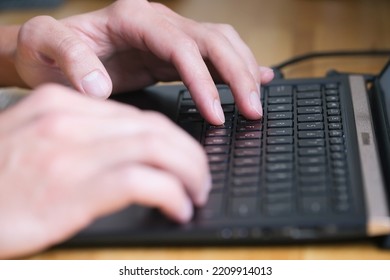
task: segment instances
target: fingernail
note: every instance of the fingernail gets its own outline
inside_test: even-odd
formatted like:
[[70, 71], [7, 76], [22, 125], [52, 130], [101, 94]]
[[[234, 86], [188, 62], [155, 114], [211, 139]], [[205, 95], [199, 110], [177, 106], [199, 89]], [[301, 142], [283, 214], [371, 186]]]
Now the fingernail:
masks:
[[260, 117], [262, 117], [263, 113], [262, 106], [260, 101], [260, 97], [258, 93], [256, 92], [251, 92], [250, 95], [250, 103], [253, 109], [257, 112]]
[[219, 100], [215, 99], [214, 102], [213, 107], [214, 105], [214, 111], [215, 113], [218, 117], [221, 123], [221, 124], [225, 123], [225, 117]]
[[91, 96], [101, 98], [105, 98], [109, 96], [110, 95], [111, 87], [104, 74], [99, 70], [95, 70], [84, 77], [82, 81], [82, 86], [85, 93]]
[[193, 206], [189, 199], [185, 204], [180, 214], [181, 214], [179, 219], [180, 219], [181, 222], [186, 222], [190, 221], [193, 215]]
[[209, 193], [211, 191], [212, 185], [212, 179], [210, 174], [208, 174], [208, 175], [205, 182], [203, 191], [197, 203], [198, 206], [202, 206], [206, 203], [208, 199]]
[[274, 72], [272, 68], [266, 67], [260, 67], [260, 71], [261, 73], [262, 79], [271, 80], [272, 80], [274, 76]]

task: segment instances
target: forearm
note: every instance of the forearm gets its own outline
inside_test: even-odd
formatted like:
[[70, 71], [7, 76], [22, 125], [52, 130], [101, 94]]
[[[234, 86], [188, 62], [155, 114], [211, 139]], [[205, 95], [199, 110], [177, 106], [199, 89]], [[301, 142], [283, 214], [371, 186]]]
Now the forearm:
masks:
[[14, 55], [17, 45], [17, 39], [18, 33], [20, 26], [0, 26], [0, 87], [7, 86], [25, 86], [25, 84], [18, 74], [15, 68], [14, 61]]

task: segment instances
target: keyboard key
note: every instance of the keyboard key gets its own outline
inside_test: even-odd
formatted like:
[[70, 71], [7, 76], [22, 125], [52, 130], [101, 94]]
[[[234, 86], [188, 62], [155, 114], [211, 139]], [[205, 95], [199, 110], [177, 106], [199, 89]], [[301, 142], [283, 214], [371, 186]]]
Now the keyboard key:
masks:
[[234, 152], [235, 157], [248, 157], [257, 156], [257, 157], [261, 155], [261, 149], [253, 148], [245, 148], [241, 149], [236, 149]]
[[280, 172], [276, 173], [276, 172], [274, 173], [267, 173], [266, 176], [266, 180], [269, 182], [288, 181], [291, 181], [293, 177], [293, 174], [290, 172]]
[[268, 99], [268, 104], [272, 105], [277, 104], [292, 104], [292, 97], [273, 97]]
[[301, 186], [300, 188], [300, 192], [302, 196], [308, 196], [306, 197], [312, 196], [316, 196], [320, 195], [323, 196], [327, 196], [327, 191], [326, 184], [322, 182], [321, 183], [317, 183], [314, 185], [309, 185]]
[[205, 146], [205, 150], [207, 154], [225, 154], [229, 153], [229, 146], [224, 145], [222, 146], [213, 145], [211, 146]]
[[325, 88], [326, 90], [331, 89], [338, 89], [338, 84], [336, 83], [327, 83], [326, 85], [325, 83]]
[[323, 121], [323, 115], [321, 114], [309, 114], [305, 115], [299, 115], [298, 117], [298, 121], [299, 123], [304, 122], [319, 122]]
[[257, 176], [251, 176], [247, 177], [237, 177], [233, 179], [233, 185], [235, 186], [239, 186], [258, 185], [259, 179], [259, 177]]
[[228, 145], [230, 142], [230, 138], [228, 137], [208, 137], [206, 138], [205, 139], [205, 145]]
[[297, 104], [299, 107], [304, 106], [320, 106], [322, 104], [322, 100], [320, 99], [301, 99], [303, 100], [298, 100]]
[[291, 128], [271, 128], [267, 130], [267, 135], [270, 136], [288, 136], [293, 135], [293, 129]]
[[261, 141], [259, 140], [255, 139], [253, 140], [239, 140], [235, 141], [235, 147], [238, 148], [260, 148], [261, 146]]
[[327, 104], [327, 108], [330, 109], [336, 109], [340, 107], [340, 104], [337, 102], [328, 102]]
[[329, 116], [340, 115], [340, 110], [338, 109], [331, 109], [327, 110], [328, 117]]
[[301, 131], [298, 133], [298, 137], [301, 139], [312, 138], [324, 138], [325, 134], [324, 135], [324, 131]]
[[231, 190], [231, 195], [234, 197], [242, 196], [246, 196], [250, 195], [255, 196], [258, 190], [258, 187], [256, 186], [243, 186], [239, 187], [233, 188]]
[[297, 98], [300, 99], [310, 99], [321, 98], [321, 92], [298, 92], [297, 94]]
[[269, 91], [268, 93], [269, 97], [280, 97], [291, 96], [293, 92], [292, 86], [271, 86], [269, 87]]
[[259, 122], [255, 123], [251, 123], [239, 124], [237, 126], [237, 131], [258, 131], [262, 130], [262, 124]]
[[329, 132], [329, 136], [332, 137], [338, 137], [338, 138], [343, 136], [343, 132], [340, 130], [332, 130], [330, 131]]
[[325, 92], [326, 96], [329, 96], [334, 95], [332, 96], [336, 95], [339, 95], [339, 91], [336, 89], [327, 89]]
[[213, 163], [209, 165], [210, 168], [210, 172], [213, 173], [221, 173], [221, 172], [223, 173], [227, 171], [228, 167], [226, 163], [222, 163], [216, 164], [217, 163]]
[[325, 140], [323, 139], [309, 139], [305, 140], [299, 140], [298, 143], [299, 147], [324, 147], [325, 145]]
[[268, 116], [268, 120], [281, 120], [286, 119], [288, 120], [293, 118], [293, 116], [292, 112], [280, 112], [276, 113], [269, 113]]
[[327, 210], [327, 205], [326, 198], [322, 197], [305, 197], [303, 198], [302, 199], [302, 209], [304, 213], [309, 214], [318, 214], [325, 213]]
[[268, 121], [268, 127], [271, 128], [291, 127], [293, 126], [293, 121], [291, 120], [272, 120]]
[[326, 167], [323, 165], [319, 165], [321, 166], [302, 166], [299, 168], [299, 172], [302, 174], [307, 175], [314, 175], [319, 173], [324, 174], [326, 171]]
[[339, 116], [331, 116], [329, 117], [328, 118], [328, 122], [333, 123], [341, 122], [341, 117]]
[[291, 192], [275, 192], [271, 193], [267, 193], [265, 196], [266, 203], [272, 204], [279, 203], [291, 203], [292, 201], [292, 196]]
[[326, 179], [325, 175], [316, 175], [314, 176], [301, 176], [299, 179], [300, 183], [304, 186], [309, 186], [309, 187], [325, 185], [326, 181]]
[[257, 213], [256, 208], [257, 201], [256, 197], [250, 196], [252, 197], [235, 197], [231, 199], [231, 212], [232, 216], [237, 217], [248, 217], [253, 216]]
[[317, 84], [308, 84], [306, 85], [298, 85], [297, 87], [297, 91], [300, 92], [317, 92], [321, 90], [321, 85]]
[[206, 137], [212, 137], [225, 136], [227, 136], [225, 137], [230, 136], [230, 130], [226, 129], [221, 129], [213, 128], [215, 129], [210, 129], [206, 131]]
[[338, 102], [339, 101], [339, 97], [337, 96], [327, 96], [326, 99], [327, 102]]
[[307, 123], [302, 123], [298, 124], [298, 130], [322, 130], [324, 129], [324, 125], [323, 122], [311, 122]]
[[289, 144], [293, 144], [294, 138], [291, 136], [275, 136], [273, 137], [268, 137], [267, 140], [267, 144], [272, 145]]
[[302, 165], [308, 165], [325, 164], [326, 162], [326, 160], [324, 156], [318, 156], [314, 157], [307, 157], [299, 158], [299, 164]]
[[209, 156], [208, 154], [208, 159], [209, 163], [218, 163], [227, 162], [228, 160], [228, 155], [226, 154], [210, 154]]
[[272, 216], [291, 215], [293, 212], [293, 207], [292, 203], [287, 202], [283, 202], [281, 203], [277, 203], [269, 204], [265, 205], [264, 209], [267, 215]]
[[291, 182], [278, 182], [274, 183], [268, 183], [266, 184], [266, 188], [267, 192], [271, 193], [278, 192], [289, 192], [291, 191], [293, 187], [293, 183]]
[[273, 154], [267, 155], [267, 157], [266, 159], [268, 163], [279, 162], [292, 162], [294, 157], [295, 156], [291, 153], [287, 153], [289, 154]]
[[259, 165], [260, 163], [260, 159], [256, 157], [250, 157], [248, 158], [235, 158], [234, 161], [234, 166], [252, 166]]
[[293, 164], [291, 163], [268, 163], [266, 166], [266, 170], [270, 172], [290, 171], [293, 169]]
[[268, 112], [291, 112], [293, 107], [291, 106], [293, 105], [289, 105], [285, 104], [283, 105], [269, 105], [268, 108]]
[[258, 139], [262, 137], [262, 133], [259, 131], [250, 131], [246, 132], [238, 132], [236, 135], [236, 139], [244, 140], [247, 139]]
[[272, 145], [267, 147], [267, 153], [292, 153], [293, 151], [293, 145]]
[[329, 139], [331, 145], [337, 145], [342, 144], [344, 143], [344, 139], [341, 137], [334, 137]]
[[236, 176], [240, 176], [255, 175], [259, 175], [260, 171], [260, 167], [258, 166], [253, 166], [251, 167], [234, 167], [233, 170], [233, 174]]
[[300, 148], [298, 151], [300, 156], [320, 156], [325, 155], [325, 148], [321, 147], [314, 147], [310, 148]]
[[330, 123], [328, 126], [330, 130], [338, 130], [342, 129], [342, 124], [340, 123]]
[[302, 107], [298, 108], [298, 114], [321, 114], [322, 112], [322, 107], [316, 106], [314, 107]]
[[330, 148], [331, 152], [343, 152], [345, 149], [344, 145], [331, 145]]

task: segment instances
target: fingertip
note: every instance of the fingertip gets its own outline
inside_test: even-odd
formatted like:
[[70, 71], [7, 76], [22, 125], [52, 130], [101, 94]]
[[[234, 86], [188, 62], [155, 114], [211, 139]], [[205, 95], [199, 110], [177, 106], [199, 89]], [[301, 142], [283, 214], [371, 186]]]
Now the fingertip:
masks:
[[213, 108], [214, 112], [217, 117], [219, 122], [215, 124], [220, 125], [221, 125], [225, 123], [225, 118], [223, 110], [221, 106], [221, 104], [219, 100], [218, 99], [214, 99], [213, 104]]
[[112, 84], [111, 79], [108, 78], [101, 70], [97, 69], [89, 73], [83, 77], [81, 84], [84, 93], [92, 97], [101, 98], [103, 99], [108, 98], [111, 93], [112, 89]]
[[256, 114], [257, 116], [255, 117], [260, 118], [263, 116], [263, 112], [262, 105], [260, 99], [259, 93], [254, 91], [250, 93], [249, 98], [252, 109]]
[[180, 223], [186, 223], [190, 221], [192, 219], [194, 210], [193, 207], [193, 205], [189, 199], [187, 200], [186, 200], [181, 208], [181, 211], [180, 211], [174, 214], [177, 216], [173, 218]]
[[260, 72], [260, 76], [262, 84], [263, 83], [268, 83], [273, 80], [274, 76], [274, 72], [272, 68], [261, 66], [259, 68]]

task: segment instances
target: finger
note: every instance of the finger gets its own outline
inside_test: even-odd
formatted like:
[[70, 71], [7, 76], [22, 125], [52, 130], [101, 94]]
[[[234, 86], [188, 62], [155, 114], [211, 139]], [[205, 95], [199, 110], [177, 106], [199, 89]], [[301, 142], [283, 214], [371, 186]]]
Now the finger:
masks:
[[231, 26], [224, 24], [206, 24], [202, 25], [177, 14], [162, 5], [154, 4], [153, 7], [161, 14], [166, 15], [165, 19], [194, 38], [198, 45], [202, 56], [210, 60], [217, 71], [218, 75], [225, 82], [229, 84], [235, 97], [237, 105], [244, 115], [249, 118], [256, 119], [262, 116], [262, 108], [259, 93], [260, 89], [261, 77], [258, 65], [254, 56], [247, 45], [242, 40], [236, 31]]
[[3, 132], [12, 129], [16, 129], [21, 126], [30, 122], [34, 122], [39, 118], [50, 118], [60, 114], [77, 117], [86, 116], [101, 118], [105, 118], [109, 116], [121, 116], [130, 118], [141, 112], [138, 108], [128, 105], [113, 101], [101, 100], [88, 98], [79, 94], [73, 90], [62, 86], [50, 84], [39, 87], [32, 91], [30, 95], [26, 97], [14, 106], [2, 112], [1, 116], [4, 119], [12, 120], [12, 122], [7, 122], [3, 123], [0, 129]]
[[63, 164], [69, 164], [72, 162], [88, 159], [88, 164], [86, 164], [82, 171], [92, 177], [96, 176], [105, 170], [127, 164], [140, 164], [150, 166], [171, 174], [177, 178], [185, 187], [188, 194], [196, 205], [202, 205], [207, 199], [211, 187], [207, 161], [204, 151], [194, 142], [175, 134], [173, 135], [185, 141], [176, 141], [172, 139], [175, 137], [166, 137], [159, 134], [151, 133], [141, 133], [131, 137], [118, 137], [97, 142], [92, 145], [83, 145], [76, 154], [76, 158], [71, 158]]
[[[194, 101], [198, 107], [201, 114], [210, 122], [214, 124], [223, 124], [225, 121], [224, 115], [222, 110], [218, 93], [213, 80], [195, 42], [177, 29], [172, 26], [173, 31], [169, 32], [169, 36], [172, 39], [166, 38], [161, 38], [161, 42], [166, 42], [163, 47], [165, 50], [164, 56], [169, 59], [174, 64], [184, 83], [190, 91]], [[158, 42], [151, 38], [150, 47], [154, 48]], [[166, 36], [167, 32], [160, 36]]]
[[230, 87], [235, 98], [236, 103], [240, 111], [248, 118], [253, 119], [257, 119], [261, 117], [263, 113], [260, 101], [259, 91], [258, 72], [255, 77], [246, 63], [226, 38], [220, 34], [212, 33], [207, 39], [203, 37], [203, 41], [208, 40], [203, 45], [204, 56], [210, 60], [221, 77]]
[[262, 84], [266, 84], [272, 81], [274, 77], [274, 73], [273, 69], [268, 67], [260, 66], [259, 69], [260, 70], [261, 82]]
[[[63, 24], [56, 20], [48, 16], [40, 16], [32, 19], [24, 24], [20, 31], [18, 46], [18, 51], [22, 58], [34, 57], [34, 61], [28, 60], [24, 63], [26, 67], [26, 73], [22, 73], [25, 79], [35, 86], [49, 80], [39, 69], [41, 67], [53, 66], [53, 70], [57, 66], [65, 75], [70, 82], [78, 91], [94, 97], [107, 98], [110, 94], [112, 90], [112, 84], [109, 76], [103, 65], [92, 49], [72, 31]], [[49, 78], [56, 79], [54, 76]]]
[[[138, 48], [150, 51], [162, 60], [172, 63], [175, 67], [184, 83], [190, 91], [194, 100], [198, 107], [201, 114], [210, 122], [214, 124], [222, 124], [225, 120], [221, 106], [219, 96], [213, 80], [201, 55], [197, 46], [196, 42], [160, 15], [153, 9], [145, 10], [145, 15], [149, 20], [140, 25], [134, 31], [134, 26], [129, 26], [127, 15], [122, 15], [122, 20], [112, 22], [110, 28], [118, 34], [127, 34], [122, 39], [132, 44], [136, 44]], [[125, 30], [117, 30], [119, 25]]]
[[115, 168], [98, 177], [99, 180], [93, 183], [93, 192], [89, 188], [87, 194], [88, 198], [84, 203], [89, 203], [91, 208], [95, 211], [94, 215], [97, 216], [118, 210], [130, 204], [136, 204], [158, 208], [166, 215], [177, 222], [185, 222], [189, 221], [193, 213], [193, 208], [191, 200], [185, 190], [181, 181], [171, 174], [149, 166], [134, 164], [136, 165], [126, 165]]

